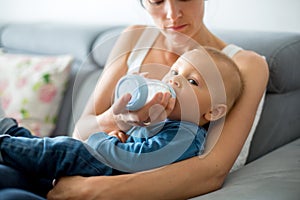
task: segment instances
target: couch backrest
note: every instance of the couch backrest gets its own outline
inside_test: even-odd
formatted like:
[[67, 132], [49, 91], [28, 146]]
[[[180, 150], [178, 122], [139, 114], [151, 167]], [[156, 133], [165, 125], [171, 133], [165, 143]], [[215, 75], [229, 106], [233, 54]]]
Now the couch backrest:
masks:
[[248, 161], [249, 162], [295, 139], [300, 137], [300, 79], [298, 78], [300, 74], [300, 33], [274, 32], [237, 31], [231, 31], [215, 31], [219, 36], [227, 42], [236, 44], [246, 49], [253, 50], [266, 57], [270, 71], [270, 76], [267, 89], [265, 102], [261, 117], [255, 132], [251, 145]]

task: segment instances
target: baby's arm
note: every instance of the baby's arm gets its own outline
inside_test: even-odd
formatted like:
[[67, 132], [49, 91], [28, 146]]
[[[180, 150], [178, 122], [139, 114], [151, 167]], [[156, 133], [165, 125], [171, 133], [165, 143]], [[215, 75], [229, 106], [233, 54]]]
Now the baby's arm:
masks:
[[[100, 132], [92, 135], [87, 142], [92, 148], [96, 150], [100, 160], [115, 169], [126, 172], [136, 172], [156, 168], [162, 166], [193, 156], [198, 155], [199, 151], [203, 145], [199, 143], [197, 130], [192, 130], [187, 126], [179, 127], [181, 128], [175, 127], [171, 124], [165, 129], [154, 136], [146, 139], [145, 138], [135, 137], [131, 136], [124, 144], [118, 138], [110, 136], [104, 133]], [[204, 134], [200, 140], [204, 141]]]

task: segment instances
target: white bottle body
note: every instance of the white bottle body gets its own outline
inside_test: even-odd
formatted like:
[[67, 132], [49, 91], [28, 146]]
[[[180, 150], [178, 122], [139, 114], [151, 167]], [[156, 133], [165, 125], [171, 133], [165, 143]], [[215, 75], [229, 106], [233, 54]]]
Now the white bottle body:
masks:
[[139, 75], [127, 75], [122, 78], [119, 81], [116, 87], [115, 95], [115, 99], [117, 99], [124, 95], [124, 94], [129, 93], [133, 96], [132, 97], [130, 101], [126, 106], [128, 110], [134, 111], [139, 109], [142, 107], [153, 98], [156, 93], [161, 92], [170, 92], [172, 96], [172, 97], [176, 98], [176, 94], [173, 88], [169, 85], [168, 84], [161, 81], [152, 79], [148, 79]]

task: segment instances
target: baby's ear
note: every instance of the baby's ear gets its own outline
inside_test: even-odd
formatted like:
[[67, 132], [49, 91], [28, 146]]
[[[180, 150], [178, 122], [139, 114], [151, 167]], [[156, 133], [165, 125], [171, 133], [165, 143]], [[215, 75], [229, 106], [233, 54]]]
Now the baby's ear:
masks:
[[226, 115], [227, 109], [227, 105], [223, 104], [217, 104], [214, 108], [207, 113], [205, 113], [204, 118], [209, 121], [215, 121], [221, 118]]

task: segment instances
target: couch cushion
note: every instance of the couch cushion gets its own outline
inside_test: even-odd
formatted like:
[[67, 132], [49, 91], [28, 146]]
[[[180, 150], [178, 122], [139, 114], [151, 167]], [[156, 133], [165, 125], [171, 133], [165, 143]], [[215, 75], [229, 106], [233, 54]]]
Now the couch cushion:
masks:
[[282, 93], [292, 91], [296, 89], [300, 89], [300, 80], [298, 77], [299, 72], [300, 54], [300, 33], [278, 32], [268, 32], [250, 31], [216, 30], [216, 33], [223, 39], [227, 42], [236, 44], [246, 49], [253, 50], [266, 57], [269, 65], [270, 71], [270, 79], [268, 85], [268, 93]]
[[267, 94], [266, 97], [263, 111], [255, 133], [252, 141], [250, 150], [247, 162], [250, 162], [266, 154], [271, 151], [300, 137], [300, 100], [300, 90], [295, 90], [295, 91], [283, 94]]
[[299, 188], [300, 184], [300, 168], [299, 161], [300, 153], [299, 149], [300, 143], [300, 139], [295, 141], [247, 165], [240, 170], [230, 174], [225, 181], [224, 185], [220, 190], [201, 196], [191, 199], [194, 200], [263, 200], [298, 200], [300, 196], [300, 192]]
[[[5, 24], [0, 23], [0, 37], [3, 31], [6, 26]], [[3, 44], [2, 43], [1, 36], [0, 38], [0, 48], [2, 48]]]
[[276, 32], [243, 31], [225, 30], [216, 30], [217, 35], [218, 35], [227, 42], [236, 44], [246, 49], [253, 50], [266, 57], [270, 71], [270, 75], [266, 95], [265, 103], [260, 120], [257, 127], [251, 144], [250, 151], [247, 161], [248, 163], [283, 145], [295, 139], [300, 137], [300, 124], [298, 123], [300, 115], [300, 109], [296, 109], [300, 107], [300, 80], [298, 76], [300, 73], [300, 33]]
[[127, 26], [117, 26], [109, 29], [98, 36], [93, 45], [92, 54], [92, 56], [97, 65], [101, 67], [105, 66], [107, 59], [114, 45], [114, 44], [122, 31]]
[[87, 70], [83, 70], [78, 73], [74, 82], [72, 97], [72, 117], [70, 120], [68, 129], [67, 133], [71, 136], [73, 132], [75, 123], [77, 122], [83, 111], [86, 105], [89, 98], [93, 91], [102, 72], [102, 68], [97, 70], [92, 70], [94, 71]]
[[95, 27], [57, 24], [38, 23], [34, 24], [11, 24], [6, 26], [3, 31], [1, 37], [2, 44], [6, 51], [11, 52], [31, 53], [46, 54], [71, 54], [77, 59], [81, 61], [85, 60], [89, 54], [93, 43], [99, 33], [107, 28], [106, 26], [93, 26]]

